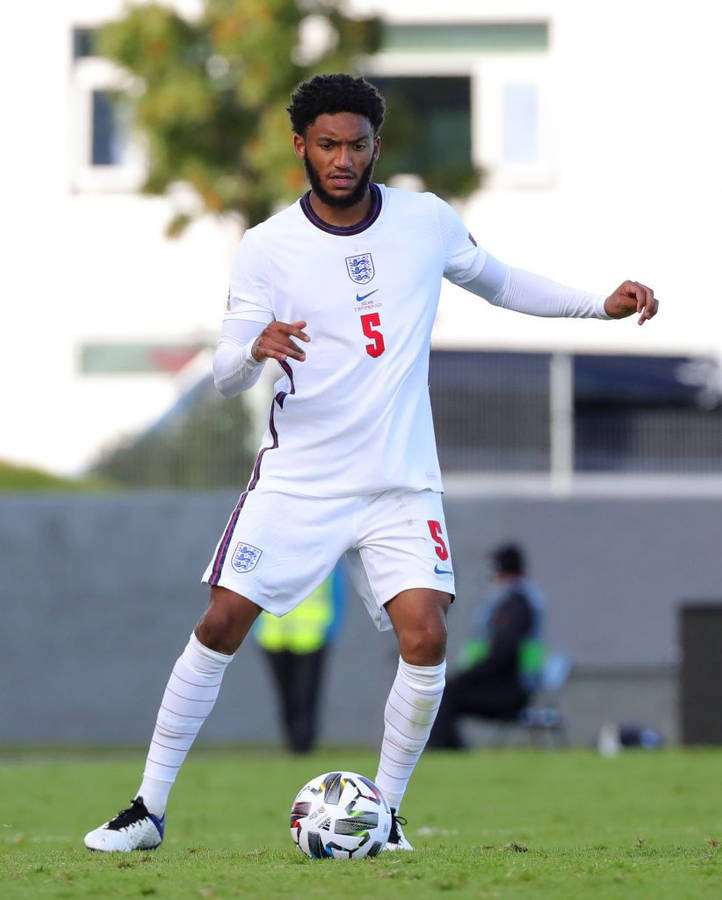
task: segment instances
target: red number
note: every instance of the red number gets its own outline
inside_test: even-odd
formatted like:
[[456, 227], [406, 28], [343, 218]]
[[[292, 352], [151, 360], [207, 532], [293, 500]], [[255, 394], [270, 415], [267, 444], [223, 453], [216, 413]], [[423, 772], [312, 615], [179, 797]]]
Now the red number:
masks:
[[449, 555], [448, 550], [442, 536], [442, 529], [440, 524], [438, 521], [428, 520], [428, 524], [432, 539], [433, 539], [437, 546], [435, 547], [436, 553], [440, 560], [444, 561], [448, 559]]
[[380, 356], [385, 350], [385, 346], [382, 332], [374, 329], [380, 327], [380, 317], [378, 313], [369, 313], [361, 316], [362, 329], [365, 336], [372, 340], [373, 344], [366, 344], [366, 351], [371, 357], [376, 358]]

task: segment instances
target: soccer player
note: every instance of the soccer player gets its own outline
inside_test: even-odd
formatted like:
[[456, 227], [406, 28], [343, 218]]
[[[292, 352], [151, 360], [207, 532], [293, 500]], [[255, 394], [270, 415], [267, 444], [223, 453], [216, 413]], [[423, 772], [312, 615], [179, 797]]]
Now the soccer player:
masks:
[[216, 699], [224, 671], [262, 609], [283, 616], [327, 577], [342, 554], [346, 554], [354, 585], [379, 629], [394, 627], [401, 655], [384, 713], [385, 726], [376, 780], [394, 812], [388, 849], [412, 850], [397, 815], [410, 777], [429, 736], [445, 685], [446, 613], [455, 594], [453, 568], [441, 499], [442, 490], [427, 384], [430, 337], [443, 277], [498, 306], [533, 315], [617, 319], [637, 313], [640, 325], [657, 313], [657, 301], [649, 287], [627, 280], [606, 298], [569, 288], [501, 263], [478, 245], [451, 207], [433, 194], [405, 192], [370, 181], [379, 150], [385, 102], [373, 86], [361, 78], [336, 74], [317, 76], [296, 87], [289, 108], [295, 153], [305, 166], [311, 188], [299, 201], [245, 233], [233, 263], [228, 304], [214, 361], [215, 383], [228, 398], [253, 386], [268, 359], [281, 365], [267, 429], [250, 479], [230, 517], [202, 580], [211, 586], [209, 604], [174, 667], [161, 702], [141, 784], [129, 808], [85, 836], [85, 845], [94, 850], [126, 851], [156, 848], [163, 839], [167, 799], [179, 768]]

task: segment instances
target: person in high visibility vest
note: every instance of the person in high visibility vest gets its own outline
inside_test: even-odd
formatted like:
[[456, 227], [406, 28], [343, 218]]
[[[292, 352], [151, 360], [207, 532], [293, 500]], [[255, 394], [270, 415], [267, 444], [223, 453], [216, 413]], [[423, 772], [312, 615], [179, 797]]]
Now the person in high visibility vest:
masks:
[[429, 741], [428, 747], [462, 749], [464, 745], [458, 721], [464, 714], [494, 720], [514, 720], [540, 687], [544, 658], [542, 631], [544, 612], [543, 598], [536, 586], [525, 576], [525, 563], [522, 550], [514, 544], [505, 544], [494, 550], [490, 557], [494, 572], [495, 589], [487, 602], [481, 605], [475, 617], [472, 635], [463, 647], [460, 658], [460, 671], [447, 682], [441, 705]]
[[279, 618], [266, 612], [262, 613], [255, 624], [252, 633], [268, 662], [278, 696], [284, 738], [288, 750], [295, 754], [303, 754], [312, 750], [316, 742], [321, 684], [329, 645], [337, 634], [345, 598], [345, 587], [341, 570], [337, 567], [325, 581], [291, 612]]

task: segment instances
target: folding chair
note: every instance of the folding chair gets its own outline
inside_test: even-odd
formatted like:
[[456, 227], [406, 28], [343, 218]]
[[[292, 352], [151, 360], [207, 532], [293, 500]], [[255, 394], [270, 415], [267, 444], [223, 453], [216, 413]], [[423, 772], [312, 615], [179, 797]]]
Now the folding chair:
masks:
[[539, 744], [540, 738], [547, 747], [568, 744], [565, 721], [558, 707], [559, 698], [571, 674], [572, 668], [572, 660], [569, 654], [548, 654], [543, 666], [541, 687], [532, 704], [520, 712], [517, 723], [525, 729], [531, 744]]

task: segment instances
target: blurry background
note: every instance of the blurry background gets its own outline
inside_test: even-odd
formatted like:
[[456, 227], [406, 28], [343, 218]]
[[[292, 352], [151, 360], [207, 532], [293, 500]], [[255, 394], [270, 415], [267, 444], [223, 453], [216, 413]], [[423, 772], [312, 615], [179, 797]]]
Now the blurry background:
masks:
[[[58, 4], [14, 4], [5, 13], [6, 41], [0, 64], [6, 130], [2, 150], [7, 251], [2, 266], [0, 493], [0, 740], [9, 743], [146, 741], [169, 668], [206, 601], [199, 578], [248, 472], [267, 413], [274, 373], [246, 397], [225, 402], [213, 390], [209, 366], [222, 315], [232, 254], [244, 228], [304, 191], [283, 108], [294, 83], [316, 71], [356, 70], [381, 86], [390, 106], [377, 179], [438, 192], [457, 206], [478, 242], [504, 261], [588, 290], [609, 294], [625, 277], [651, 284], [664, 306], [651, 324], [543, 320], [507, 313], [445, 283], [434, 334], [430, 379], [459, 595], [451, 620], [450, 660], [467, 633], [470, 613], [485, 587], [484, 552], [503, 539], [520, 541], [548, 601], [547, 646], [570, 655], [574, 669], [561, 701], [573, 742], [590, 743], [604, 721], [647, 723], [671, 741], [722, 741], [711, 665], [722, 659], [718, 604], [722, 604], [722, 319], [717, 276], [717, 223], [722, 197], [722, 141], [716, 93], [722, 72], [714, 13], [698, 0], [681, 9], [636, 0], [418, 3], [180, 0], [160, 7], [103, 0], [66, 0]], [[363, 610], [352, 603], [329, 666], [322, 734], [327, 740], [375, 743], [396, 655], [392, 637], [376, 638]], [[273, 696], [251, 646], [236, 661], [202, 739], [268, 741], [278, 736]], [[702, 615], [703, 631], [681, 627], [684, 603]]]

